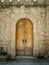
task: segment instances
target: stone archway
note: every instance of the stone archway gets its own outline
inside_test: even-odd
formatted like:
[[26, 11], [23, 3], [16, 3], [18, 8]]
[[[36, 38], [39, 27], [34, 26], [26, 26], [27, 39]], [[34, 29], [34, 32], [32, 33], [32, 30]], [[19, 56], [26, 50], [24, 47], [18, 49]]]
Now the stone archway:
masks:
[[32, 21], [26, 18], [21, 18], [23, 19], [18, 20], [16, 26], [16, 43], [15, 48], [16, 46], [16, 55], [21, 56], [32, 56], [33, 54], [33, 25]]

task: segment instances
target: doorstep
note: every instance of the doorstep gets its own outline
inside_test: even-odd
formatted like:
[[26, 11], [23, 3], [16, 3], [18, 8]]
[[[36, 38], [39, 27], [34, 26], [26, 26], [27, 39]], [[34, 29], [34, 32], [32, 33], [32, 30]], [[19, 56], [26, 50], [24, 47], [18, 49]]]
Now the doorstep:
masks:
[[37, 59], [37, 57], [29, 56], [18, 56], [14, 57], [11, 58], [15, 59], [26, 59], [30, 60]]

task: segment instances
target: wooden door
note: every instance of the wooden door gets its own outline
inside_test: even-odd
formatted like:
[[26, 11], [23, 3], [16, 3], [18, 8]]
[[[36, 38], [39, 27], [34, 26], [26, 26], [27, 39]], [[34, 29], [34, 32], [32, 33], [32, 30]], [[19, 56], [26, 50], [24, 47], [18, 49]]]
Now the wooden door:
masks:
[[19, 55], [28, 55], [26, 56], [30, 55], [31, 56], [33, 52], [33, 26], [31, 21], [27, 19], [22, 19], [18, 21], [16, 29], [16, 54]]

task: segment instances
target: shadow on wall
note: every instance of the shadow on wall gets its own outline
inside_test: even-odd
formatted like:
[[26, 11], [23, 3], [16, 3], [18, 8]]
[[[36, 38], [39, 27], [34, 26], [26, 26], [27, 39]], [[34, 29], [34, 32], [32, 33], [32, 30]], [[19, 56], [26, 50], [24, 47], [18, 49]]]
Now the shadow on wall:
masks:
[[0, 47], [0, 56], [3, 56], [1, 55], [6, 56], [7, 54], [7, 53], [4, 48], [5, 47]]

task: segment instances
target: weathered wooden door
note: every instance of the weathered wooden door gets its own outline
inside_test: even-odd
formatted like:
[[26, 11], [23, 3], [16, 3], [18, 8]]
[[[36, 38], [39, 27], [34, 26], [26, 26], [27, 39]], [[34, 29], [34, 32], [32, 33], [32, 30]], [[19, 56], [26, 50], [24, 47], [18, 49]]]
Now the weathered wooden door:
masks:
[[27, 55], [31, 56], [33, 53], [33, 26], [32, 22], [28, 19], [24, 18], [24, 19], [19, 20], [16, 27], [16, 54], [19, 55], [26, 55], [29, 56]]

